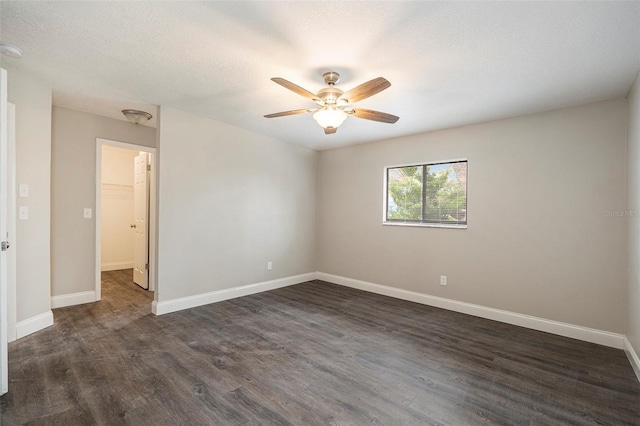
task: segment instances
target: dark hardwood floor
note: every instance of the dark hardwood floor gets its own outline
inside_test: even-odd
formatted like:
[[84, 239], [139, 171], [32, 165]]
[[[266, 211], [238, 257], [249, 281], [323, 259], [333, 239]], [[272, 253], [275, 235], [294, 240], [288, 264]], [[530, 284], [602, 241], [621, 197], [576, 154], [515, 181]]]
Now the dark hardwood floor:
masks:
[[152, 294], [136, 287], [122, 271], [103, 274], [103, 298], [102, 302], [54, 310], [55, 326], [10, 344], [10, 392], [0, 399], [1, 424], [62, 425], [245, 425], [293, 424], [298, 425], [412, 425], [441, 424], [460, 425], [499, 424], [530, 425], [589, 424], [611, 425], [640, 424], [640, 385], [622, 351], [316, 281], [157, 317], [149, 313]]

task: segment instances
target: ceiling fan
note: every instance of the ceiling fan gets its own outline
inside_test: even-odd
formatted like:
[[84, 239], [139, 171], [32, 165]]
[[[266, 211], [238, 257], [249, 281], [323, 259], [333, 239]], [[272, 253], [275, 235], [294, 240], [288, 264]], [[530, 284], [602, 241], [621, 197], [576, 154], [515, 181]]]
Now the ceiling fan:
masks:
[[305, 113], [314, 113], [313, 117], [324, 130], [325, 134], [334, 134], [346, 118], [351, 115], [358, 118], [392, 124], [398, 121], [399, 117], [382, 112], [361, 108], [355, 108], [350, 105], [376, 94], [391, 86], [385, 78], [379, 77], [362, 84], [346, 92], [344, 92], [334, 85], [339, 81], [340, 75], [336, 72], [327, 72], [323, 74], [324, 82], [329, 85], [315, 94], [282, 78], [276, 77], [270, 80], [316, 103], [318, 107], [311, 109], [300, 109], [281, 112], [265, 115], [266, 119]]

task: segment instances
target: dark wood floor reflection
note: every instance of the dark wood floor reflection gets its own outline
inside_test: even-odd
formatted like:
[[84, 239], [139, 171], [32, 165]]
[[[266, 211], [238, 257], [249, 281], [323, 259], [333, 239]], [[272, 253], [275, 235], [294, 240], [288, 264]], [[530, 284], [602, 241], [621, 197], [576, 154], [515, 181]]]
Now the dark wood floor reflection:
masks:
[[541, 424], [640, 424], [640, 385], [622, 351], [363, 292], [317, 281], [157, 317], [149, 313], [152, 294], [135, 286], [121, 271], [103, 274], [103, 302], [54, 310], [55, 326], [10, 344], [10, 392], [0, 399], [2, 424], [206, 425], [283, 424], [307, 425], [350, 424], [412, 425]]

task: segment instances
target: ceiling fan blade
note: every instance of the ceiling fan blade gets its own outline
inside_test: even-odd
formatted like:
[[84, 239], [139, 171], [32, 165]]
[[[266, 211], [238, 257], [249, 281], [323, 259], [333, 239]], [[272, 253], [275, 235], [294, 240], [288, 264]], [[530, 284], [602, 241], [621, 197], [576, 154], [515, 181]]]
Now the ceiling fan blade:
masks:
[[391, 86], [390, 82], [381, 76], [360, 85], [348, 91], [339, 97], [338, 100], [345, 100], [349, 103], [354, 103], [374, 95], [382, 91]]
[[397, 116], [377, 111], [367, 109], [359, 108], [353, 108], [353, 112], [352, 115], [358, 118], [387, 123], [391, 124], [397, 122], [399, 118]]
[[266, 118], [273, 118], [292, 115], [300, 114], [314, 111], [315, 110], [303, 109], [299, 109], [297, 110], [293, 110], [281, 112], [265, 115], [263, 116]]
[[278, 84], [302, 96], [315, 102], [320, 100], [317, 95], [301, 87], [282, 78], [276, 77], [270, 79]]
[[325, 135], [326, 134], [333, 134], [337, 132], [337, 128], [333, 127], [327, 127], [329, 128], [324, 128]]

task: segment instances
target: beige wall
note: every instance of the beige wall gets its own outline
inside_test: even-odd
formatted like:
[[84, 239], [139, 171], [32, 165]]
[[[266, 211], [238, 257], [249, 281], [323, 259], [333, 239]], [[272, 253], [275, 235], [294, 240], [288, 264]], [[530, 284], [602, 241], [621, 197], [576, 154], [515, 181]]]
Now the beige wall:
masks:
[[51, 133], [51, 90], [48, 85], [31, 76], [14, 70], [3, 63], [8, 73], [8, 100], [16, 105], [16, 176], [17, 184], [29, 184], [29, 198], [17, 198], [17, 206], [26, 206], [29, 210], [29, 220], [17, 220], [16, 238], [14, 246], [16, 253], [16, 309], [18, 322], [35, 317], [50, 311], [50, 191]]
[[[51, 164], [51, 294], [57, 296], [93, 290], [95, 283], [95, 250], [96, 138], [100, 138], [154, 147], [156, 139], [154, 128], [134, 125], [128, 122], [53, 106], [51, 149], [52, 153]], [[93, 219], [83, 219], [83, 209], [86, 207], [93, 208]]]
[[[625, 331], [626, 266], [626, 218], [606, 215], [626, 209], [625, 168], [626, 100], [614, 100], [589, 105], [321, 152], [319, 156], [318, 233], [318, 271], [514, 312], [619, 333]], [[382, 226], [383, 168], [390, 165], [446, 160], [468, 157], [468, 230]], [[439, 286], [439, 275], [448, 275], [448, 287]]]
[[102, 149], [101, 216], [101, 267], [102, 271], [133, 268], [134, 258], [134, 229], [129, 226], [135, 222], [134, 217], [134, 161], [139, 151], [103, 145]]
[[[226, 124], [170, 108], [161, 108], [159, 133], [159, 202], [158, 283], [156, 300], [163, 301], [315, 271], [316, 151], [286, 143]], [[267, 261], [273, 261], [273, 270], [266, 271]]]
[[628, 246], [629, 272], [627, 306], [627, 326], [626, 335], [636, 354], [640, 354], [640, 241], [640, 195], [640, 72], [635, 80], [628, 97], [628, 142], [627, 165], [628, 181], [627, 196], [628, 210], [631, 215], [627, 218], [629, 227], [628, 232]]

